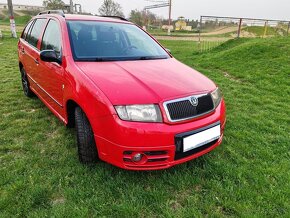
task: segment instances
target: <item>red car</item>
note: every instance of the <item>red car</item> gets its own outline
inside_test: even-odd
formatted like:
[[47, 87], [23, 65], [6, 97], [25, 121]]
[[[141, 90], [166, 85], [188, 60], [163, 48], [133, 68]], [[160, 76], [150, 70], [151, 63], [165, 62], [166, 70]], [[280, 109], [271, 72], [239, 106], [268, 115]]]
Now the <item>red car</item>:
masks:
[[191, 160], [207, 153], [221, 144], [226, 120], [225, 111], [225, 104], [220, 91], [212, 81], [203, 75], [178, 61], [150, 35], [134, 24], [122, 18], [75, 15], [66, 15], [59, 11], [47, 11], [41, 13], [30, 21], [25, 28], [18, 43], [19, 65], [24, 93], [28, 98], [36, 94], [56, 116], [69, 127], [76, 127], [78, 151], [80, 161], [84, 163], [91, 163], [100, 159], [121, 168], [132, 170], [151, 170], [164, 169]]

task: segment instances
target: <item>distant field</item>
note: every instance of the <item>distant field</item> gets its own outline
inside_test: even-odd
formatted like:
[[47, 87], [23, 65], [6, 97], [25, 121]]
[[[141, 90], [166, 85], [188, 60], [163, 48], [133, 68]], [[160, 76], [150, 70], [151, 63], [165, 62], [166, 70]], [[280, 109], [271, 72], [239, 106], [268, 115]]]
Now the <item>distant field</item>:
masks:
[[[14, 15], [16, 24], [23, 25], [24, 25], [30, 20], [33, 15], [37, 14], [37, 12], [23, 11], [14, 11]], [[7, 10], [0, 9], [0, 24], [9, 24], [10, 22]]]
[[[15, 19], [16, 27], [17, 31], [20, 32], [22, 31], [24, 27], [31, 18], [33, 16], [28, 13], [30, 13], [31, 12], [25, 12], [28, 14], [24, 14], [24, 13], [20, 11], [16, 11], [15, 15]], [[10, 21], [9, 19], [7, 10], [1, 10], [0, 8], [0, 30], [3, 31], [10, 31]]]
[[[22, 26], [26, 24], [31, 18], [31, 16], [27, 15], [25, 16], [15, 17], [15, 23], [19, 25], [23, 25]], [[10, 24], [10, 22], [9, 18], [5, 18], [5, 19], [0, 20], [0, 24], [5, 25]]]
[[37, 98], [28, 99], [22, 94], [17, 58], [17, 40], [6, 38], [0, 41], [0, 159], [0, 217], [209, 217], [289, 217], [290, 213], [290, 153], [289, 149], [290, 145], [290, 109], [289, 104], [290, 88], [290, 38], [254, 39], [232, 40], [214, 49], [210, 52], [197, 53], [197, 43], [185, 41], [160, 41], [164, 46], [170, 49], [175, 57], [186, 64], [197, 69], [215, 81], [222, 89], [227, 105], [227, 124], [223, 144], [209, 154], [187, 163], [164, 171], [148, 172], [133, 172], [121, 170], [103, 162], [90, 166], [83, 166], [78, 162], [74, 131], [66, 128], [60, 122]]

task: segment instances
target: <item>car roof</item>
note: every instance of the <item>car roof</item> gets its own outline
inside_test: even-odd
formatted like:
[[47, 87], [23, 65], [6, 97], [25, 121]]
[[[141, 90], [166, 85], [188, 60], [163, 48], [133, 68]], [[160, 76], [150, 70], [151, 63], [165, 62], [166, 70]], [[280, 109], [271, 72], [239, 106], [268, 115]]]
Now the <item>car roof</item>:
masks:
[[71, 14], [64, 14], [63, 16], [59, 14], [50, 13], [48, 14], [40, 14], [36, 16], [37, 18], [44, 17], [56, 17], [61, 18], [67, 20], [72, 20], [89, 21], [101, 21], [110, 22], [127, 23], [131, 23], [131, 22], [126, 20], [126, 19], [120, 17], [116, 17], [112, 16], [113, 17], [99, 16], [89, 15]]

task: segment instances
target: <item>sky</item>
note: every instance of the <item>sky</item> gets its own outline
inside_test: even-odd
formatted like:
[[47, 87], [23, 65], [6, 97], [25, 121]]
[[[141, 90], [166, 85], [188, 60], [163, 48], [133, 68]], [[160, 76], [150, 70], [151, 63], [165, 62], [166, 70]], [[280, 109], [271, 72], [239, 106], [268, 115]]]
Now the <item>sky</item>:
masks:
[[[222, 16], [242, 17], [271, 19], [290, 20], [290, 0], [198, 0], [172, 0], [172, 15], [175, 20], [178, 16], [183, 16], [188, 19], [198, 19], [201, 15]], [[131, 10], [136, 9], [142, 10], [146, 6], [152, 4], [146, 0], [114, 0], [121, 5], [127, 18]], [[80, 3], [86, 12], [90, 12], [94, 14], [98, 14], [98, 9], [104, 0], [72, 0], [76, 3]], [[42, 5], [42, 0], [11, 0], [16, 4]], [[156, 14], [165, 18], [168, 18], [168, 8], [161, 8], [159, 9], [152, 9], [151, 11]], [[6, 3], [6, 0], [0, 0], [0, 3]], [[66, 3], [69, 3], [69, 0], [62, 0]], [[161, 1], [159, 0], [150, 0], [153, 1]]]

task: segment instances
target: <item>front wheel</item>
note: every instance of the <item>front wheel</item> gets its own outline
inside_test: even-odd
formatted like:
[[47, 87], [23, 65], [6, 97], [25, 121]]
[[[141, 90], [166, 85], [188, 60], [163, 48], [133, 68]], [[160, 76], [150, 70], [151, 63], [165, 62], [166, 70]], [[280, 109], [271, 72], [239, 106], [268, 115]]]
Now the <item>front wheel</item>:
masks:
[[26, 72], [25, 72], [24, 68], [21, 68], [20, 72], [21, 74], [21, 81], [23, 89], [24, 94], [28, 97], [30, 98], [35, 96], [34, 95], [34, 94], [30, 88], [29, 82], [27, 76]]
[[78, 153], [80, 162], [86, 164], [94, 163], [99, 159], [96, 145], [94, 137], [93, 131], [87, 117], [80, 107], [76, 107], [75, 111], [75, 115], [76, 133], [77, 137]]

